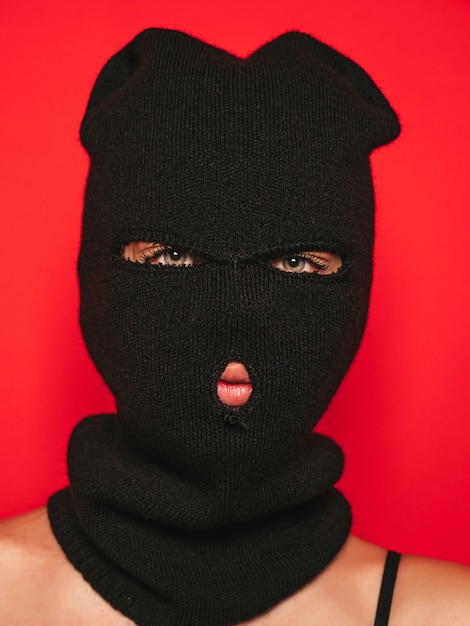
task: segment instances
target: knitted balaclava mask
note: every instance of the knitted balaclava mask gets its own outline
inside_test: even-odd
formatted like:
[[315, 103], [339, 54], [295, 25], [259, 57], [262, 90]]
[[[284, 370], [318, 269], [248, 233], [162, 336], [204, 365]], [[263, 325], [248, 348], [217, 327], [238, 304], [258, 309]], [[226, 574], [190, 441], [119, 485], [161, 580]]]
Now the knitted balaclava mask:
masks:
[[[96, 81], [82, 126], [81, 139], [90, 156], [79, 267], [82, 329], [89, 352], [117, 400], [117, 415], [90, 418], [78, 426], [71, 440], [69, 455], [71, 494], [55, 496], [49, 508], [53, 527], [69, 558], [104, 597], [139, 624], [205, 626], [231, 624], [256, 615], [308, 582], [332, 560], [348, 534], [351, 519], [347, 502], [332, 488], [342, 472], [342, 453], [331, 440], [311, 432], [333, 396], [359, 346], [366, 318], [371, 277], [374, 203], [369, 163], [370, 150], [393, 139], [400, 132], [396, 116], [374, 83], [357, 64], [305, 34], [288, 32], [243, 60], [179, 32], [152, 29], [142, 33], [109, 61]], [[156, 242], [195, 254], [203, 261], [192, 267], [157, 266], [123, 259], [122, 249], [130, 241]], [[323, 249], [341, 255], [342, 269], [331, 275], [283, 272], [269, 262], [280, 255]], [[254, 388], [249, 401], [236, 411], [217, 399], [216, 381], [231, 359], [244, 363]]]

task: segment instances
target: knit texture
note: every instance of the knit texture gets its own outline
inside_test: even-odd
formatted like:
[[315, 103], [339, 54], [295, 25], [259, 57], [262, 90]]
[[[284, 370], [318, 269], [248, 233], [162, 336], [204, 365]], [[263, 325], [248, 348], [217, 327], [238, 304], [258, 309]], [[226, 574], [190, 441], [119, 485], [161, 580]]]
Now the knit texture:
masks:
[[[397, 117], [368, 74], [350, 60], [304, 33], [287, 33], [242, 59], [179, 32], [153, 29], [141, 33], [105, 65], [95, 84], [81, 128], [81, 139], [90, 156], [79, 264], [82, 331], [91, 357], [117, 400], [117, 415], [92, 416], [79, 424], [72, 435], [68, 455], [70, 487], [50, 498], [49, 515], [54, 533], [70, 560], [91, 584], [113, 606], [142, 626], [230, 626], [262, 613], [312, 580], [334, 558], [346, 539], [351, 525], [350, 507], [334, 486], [344, 468], [341, 450], [331, 439], [312, 432], [345, 374], [360, 343], [366, 319], [372, 269], [374, 199], [369, 164], [370, 150], [393, 139], [399, 132]], [[161, 266], [124, 260], [122, 248], [131, 241], [156, 242], [198, 255], [203, 263], [192, 267]], [[283, 272], [271, 266], [272, 258], [310, 250], [327, 250], [341, 255], [342, 269], [331, 275]], [[254, 386], [249, 401], [236, 411], [222, 404], [216, 394], [217, 381], [229, 360], [242, 361]]]

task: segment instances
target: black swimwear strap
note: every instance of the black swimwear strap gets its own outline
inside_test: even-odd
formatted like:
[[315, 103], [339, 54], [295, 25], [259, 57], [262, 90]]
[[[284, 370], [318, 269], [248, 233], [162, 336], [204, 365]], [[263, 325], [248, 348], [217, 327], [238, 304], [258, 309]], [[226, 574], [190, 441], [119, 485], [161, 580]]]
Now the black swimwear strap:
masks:
[[394, 588], [401, 554], [393, 551], [389, 551], [385, 563], [381, 587], [378, 602], [374, 626], [387, 626], [388, 624]]

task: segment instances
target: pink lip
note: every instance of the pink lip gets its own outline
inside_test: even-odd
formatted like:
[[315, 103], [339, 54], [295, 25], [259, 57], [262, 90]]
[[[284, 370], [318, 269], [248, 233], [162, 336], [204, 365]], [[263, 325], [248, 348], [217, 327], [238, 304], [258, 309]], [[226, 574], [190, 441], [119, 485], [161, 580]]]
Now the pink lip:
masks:
[[227, 364], [225, 369], [217, 383], [217, 393], [220, 401], [230, 407], [237, 408], [245, 404], [248, 400], [252, 392], [252, 384], [248, 373], [243, 363], [232, 361]]

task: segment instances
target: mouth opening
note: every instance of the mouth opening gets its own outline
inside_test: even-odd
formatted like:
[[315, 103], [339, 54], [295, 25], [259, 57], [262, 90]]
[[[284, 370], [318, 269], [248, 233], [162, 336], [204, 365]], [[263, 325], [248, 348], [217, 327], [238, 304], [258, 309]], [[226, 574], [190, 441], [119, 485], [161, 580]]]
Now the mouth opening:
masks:
[[217, 394], [220, 401], [227, 406], [233, 408], [238, 408], [246, 404], [252, 393], [252, 384], [247, 370], [243, 363], [236, 361], [230, 361], [217, 382]]

